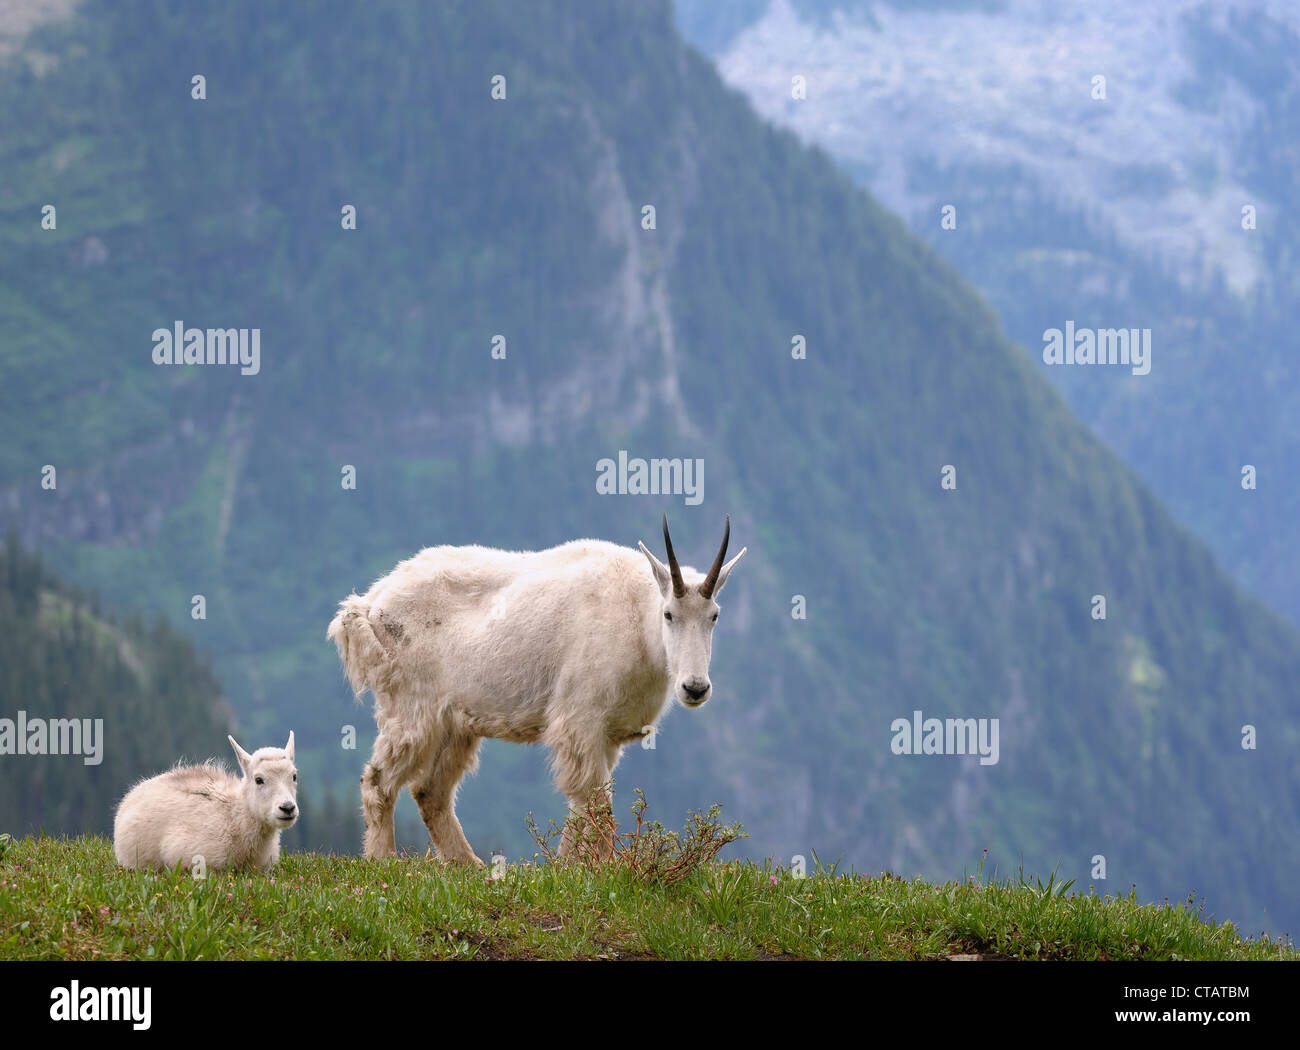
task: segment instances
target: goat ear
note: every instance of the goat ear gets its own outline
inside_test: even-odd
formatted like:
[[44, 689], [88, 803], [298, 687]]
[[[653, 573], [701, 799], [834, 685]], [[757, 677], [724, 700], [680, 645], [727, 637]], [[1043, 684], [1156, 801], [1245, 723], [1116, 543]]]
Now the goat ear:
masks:
[[720, 592], [725, 584], [729, 574], [732, 569], [740, 560], [747, 551], [746, 546], [720, 569], [716, 586], [714, 590], [714, 598]]
[[650, 564], [662, 597], [666, 598], [670, 592], [671, 586], [671, 576], [669, 568], [658, 560], [652, 552], [646, 547], [644, 543], [639, 541], [638, 546]]
[[234, 750], [241, 768], [246, 773], [251, 757], [235, 740], [232, 736], [228, 735], [228, 739]]
[[290, 761], [294, 761], [294, 734], [292, 729], [289, 734], [288, 741], [284, 749]]

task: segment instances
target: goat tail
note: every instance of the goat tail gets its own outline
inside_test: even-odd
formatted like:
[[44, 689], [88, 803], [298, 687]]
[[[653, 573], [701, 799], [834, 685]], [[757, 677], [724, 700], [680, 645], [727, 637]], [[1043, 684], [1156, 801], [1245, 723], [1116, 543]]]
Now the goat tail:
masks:
[[386, 681], [391, 673], [391, 657], [376, 636], [369, 620], [370, 607], [354, 592], [340, 603], [338, 612], [329, 625], [327, 637], [335, 642], [346, 675], [358, 700], [367, 689], [374, 691]]

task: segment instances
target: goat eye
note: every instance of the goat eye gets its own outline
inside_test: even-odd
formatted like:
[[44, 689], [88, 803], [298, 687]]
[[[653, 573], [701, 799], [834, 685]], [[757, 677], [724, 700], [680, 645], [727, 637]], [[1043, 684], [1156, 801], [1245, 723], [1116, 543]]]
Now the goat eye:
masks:
[[718, 613], [715, 612], [712, 616], [710, 621], [716, 623], [718, 619]]
[[664, 617], [666, 621], [671, 622], [673, 619], [671, 612], [665, 610]]
[[263, 777], [259, 776], [255, 778], [255, 783], [258, 785], [262, 785], [264, 782]]
[[293, 781], [296, 782], [298, 778], [296, 772], [293, 776]]

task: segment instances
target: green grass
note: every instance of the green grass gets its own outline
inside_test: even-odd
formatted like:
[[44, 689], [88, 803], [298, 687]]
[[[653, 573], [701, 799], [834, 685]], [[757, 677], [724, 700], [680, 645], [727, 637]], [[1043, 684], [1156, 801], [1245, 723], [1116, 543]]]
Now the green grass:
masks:
[[502, 878], [417, 857], [370, 861], [349, 857], [290, 853], [271, 874], [211, 872], [202, 882], [179, 870], [156, 874], [125, 871], [116, 866], [109, 841], [101, 837], [3, 840], [0, 836], [0, 959], [504, 959], [937, 959], [968, 953], [1023, 959], [1296, 959], [1297, 951], [1286, 941], [1242, 939], [1231, 924], [1209, 924], [1189, 905], [1141, 905], [1134, 895], [1118, 898], [1069, 893], [1053, 881], [983, 881], [981, 876], [943, 885], [825, 870], [797, 879], [785, 869], [745, 862], [707, 863], [672, 885], [642, 881], [622, 864], [597, 870], [540, 863], [510, 865]]

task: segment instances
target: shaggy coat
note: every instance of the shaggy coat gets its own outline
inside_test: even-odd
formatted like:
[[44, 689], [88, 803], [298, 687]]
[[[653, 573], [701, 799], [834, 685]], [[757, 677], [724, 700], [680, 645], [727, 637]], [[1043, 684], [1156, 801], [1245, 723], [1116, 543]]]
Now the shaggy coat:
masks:
[[441, 859], [479, 863], [454, 812], [454, 796], [462, 777], [476, 767], [480, 740], [486, 737], [548, 746], [558, 787], [579, 811], [608, 780], [624, 745], [649, 733], [672, 696], [691, 708], [707, 700], [712, 630], [719, 608], [713, 598], [744, 551], [724, 566], [725, 542], [708, 577], [676, 563], [664, 522], [670, 565], [664, 566], [642, 545], [640, 551], [597, 540], [578, 540], [540, 552], [510, 552], [474, 546], [428, 548], [398, 565], [363, 594], [346, 597], [329, 628], [356, 696], [372, 690], [379, 735], [361, 781], [367, 857], [394, 852], [393, 809], [397, 794], [408, 784]]
[[292, 826], [297, 817], [294, 739], [291, 732], [285, 749], [265, 747], [249, 755], [230, 737], [244, 775], [238, 779], [213, 760], [199, 766], [177, 767], [134, 785], [119, 805], [114, 822], [114, 850], [118, 863], [127, 868], [173, 868], [179, 863], [188, 869], [201, 861], [208, 869], [255, 868], [268, 871], [279, 861], [281, 832]]

